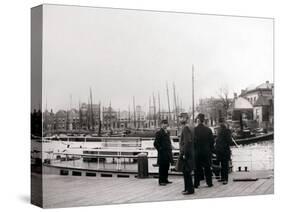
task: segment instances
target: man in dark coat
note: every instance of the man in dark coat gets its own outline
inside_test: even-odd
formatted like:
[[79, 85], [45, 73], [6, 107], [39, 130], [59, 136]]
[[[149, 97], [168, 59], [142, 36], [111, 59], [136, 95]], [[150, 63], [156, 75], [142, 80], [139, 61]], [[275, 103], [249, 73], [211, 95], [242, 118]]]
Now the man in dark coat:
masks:
[[183, 195], [194, 194], [194, 189], [193, 182], [191, 174], [194, 168], [194, 146], [192, 130], [187, 124], [188, 119], [188, 115], [186, 113], [182, 113], [179, 117], [180, 122], [182, 126], [180, 137], [179, 148], [180, 146], [180, 151], [178, 164], [182, 163], [182, 170], [184, 178], [184, 190], [182, 193]]
[[204, 172], [205, 177], [207, 185], [211, 188], [213, 186], [212, 181], [211, 163], [212, 157], [212, 153], [214, 150], [214, 138], [211, 129], [204, 125], [204, 114], [201, 113], [198, 115], [199, 123], [197, 127], [195, 127], [194, 134], [195, 156], [195, 166], [196, 164], [195, 173], [194, 187], [196, 188], [200, 185], [200, 181], [202, 177], [202, 173]]
[[221, 168], [220, 177], [221, 177], [219, 181], [222, 182], [223, 182], [224, 185], [228, 183], [229, 159], [230, 160], [231, 155], [230, 144], [232, 141], [231, 132], [226, 126], [223, 118], [220, 118], [219, 120], [220, 126], [218, 130], [218, 135], [216, 139], [216, 143], [215, 147], [217, 159], [220, 164], [221, 164]]
[[167, 129], [168, 125], [168, 121], [166, 120], [162, 120], [161, 123], [161, 128], [156, 134], [154, 143], [154, 147], [157, 149], [158, 153], [159, 174], [159, 184], [160, 186], [164, 186], [169, 183], [173, 183], [172, 182], [168, 180], [168, 171], [171, 163], [172, 164], [173, 164], [172, 147], [170, 139], [170, 134]]

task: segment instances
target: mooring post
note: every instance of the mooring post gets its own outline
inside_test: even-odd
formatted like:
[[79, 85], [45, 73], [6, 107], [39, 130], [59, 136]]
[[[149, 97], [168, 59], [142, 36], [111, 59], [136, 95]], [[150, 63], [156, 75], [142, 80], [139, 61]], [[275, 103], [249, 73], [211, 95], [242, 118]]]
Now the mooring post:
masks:
[[147, 178], [148, 176], [148, 159], [147, 154], [143, 153], [139, 153], [138, 156], [138, 178]]

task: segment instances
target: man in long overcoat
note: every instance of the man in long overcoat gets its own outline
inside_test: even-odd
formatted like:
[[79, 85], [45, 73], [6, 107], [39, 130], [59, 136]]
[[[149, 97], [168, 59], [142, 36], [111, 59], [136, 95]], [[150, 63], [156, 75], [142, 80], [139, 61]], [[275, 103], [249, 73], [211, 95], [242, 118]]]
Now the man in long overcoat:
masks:
[[171, 183], [172, 182], [168, 180], [168, 171], [171, 163], [172, 165], [173, 163], [172, 148], [169, 131], [167, 129], [168, 125], [168, 121], [166, 120], [162, 120], [161, 123], [161, 129], [157, 132], [156, 133], [155, 137], [154, 146], [157, 150], [158, 151], [158, 155], [159, 175], [159, 184], [160, 186], [164, 186], [169, 183]]
[[187, 125], [188, 117], [189, 116], [185, 113], [181, 113], [179, 117], [180, 122], [182, 126], [181, 130], [179, 146], [180, 150], [179, 159], [177, 165], [180, 166], [179, 164], [182, 164], [182, 170], [184, 178], [184, 191], [181, 193], [184, 195], [193, 194], [194, 192], [194, 188], [193, 184], [192, 175], [191, 175], [194, 168], [194, 146], [192, 129]]
[[214, 152], [214, 138], [211, 129], [204, 125], [204, 121], [205, 119], [204, 114], [201, 113], [198, 115], [199, 123], [197, 127], [195, 127], [194, 134], [195, 156], [195, 166], [196, 164], [195, 173], [194, 187], [196, 188], [200, 185], [200, 181], [202, 176], [202, 172], [204, 171], [206, 182], [209, 187], [213, 187], [212, 179], [211, 164], [212, 156], [212, 152]]
[[224, 185], [228, 183], [229, 159], [230, 160], [231, 155], [230, 144], [232, 142], [231, 131], [226, 127], [225, 122], [223, 118], [220, 118], [219, 120], [220, 126], [218, 130], [218, 135], [216, 139], [216, 143], [215, 147], [217, 159], [221, 165], [221, 173], [220, 171], [221, 176], [219, 177], [221, 177], [219, 181], [223, 182]]

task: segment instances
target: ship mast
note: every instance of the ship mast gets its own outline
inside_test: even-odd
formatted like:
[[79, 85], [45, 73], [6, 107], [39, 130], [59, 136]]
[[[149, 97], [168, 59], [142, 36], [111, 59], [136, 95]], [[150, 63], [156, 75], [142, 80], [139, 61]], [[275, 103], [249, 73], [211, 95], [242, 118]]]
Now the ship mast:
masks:
[[128, 107], [129, 112], [128, 115], [128, 121], [127, 128], [130, 128], [131, 119], [130, 118], [130, 104]]
[[193, 120], [192, 120], [194, 124], [195, 120], [195, 116], [194, 118], [195, 113], [194, 108], [194, 65], [192, 65], [192, 114]]
[[136, 130], [136, 117], [135, 104], [135, 96], [133, 96], [133, 108], [134, 122], [134, 127]]
[[168, 84], [166, 81], [167, 98], [168, 104], [168, 123], [170, 123], [171, 117], [170, 105], [169, 96]]
[[82, 131], [80, 131], [82, 127], [82, 116], [81, 112], [80, 99], [79, 100], [79, 133]]
[[150, 124], [151, 120], [151, 112], [150, 114], [151, 106], [151, 98], [149, 95], [149, 106], [148, 115], [149, 127], [150, 129], [151, 122]]
[[98, 115], [99, 119], [99, 124], [98, 135], [100, 138], [101, 134], [101, 102], [99, 102], [99, 117]]
[[120, 109], [119, 107], [118, 113], [118, 117], [117, 121], [118, 119], [117, 128], [120, 129], [120, 121], [121, 123], [120, 116]]
[[87, 125], [88, 127], [87, 126], [88, 130], [90, 130], [91, 124], [91, 117], [90, 104], [90, 100], [88, 97], [88, 102], [87, 107], [88, 111], [87, 109]]
[[154, 92], [153, 95], [153, 114], [154, 124], [154, 128], [156, 128], [156, 106]]
[[72, 108], [72, 94], [70, 94], [70, 111]]
[[70, 108], [66, 109], [66, 118], [65, 129], [66, 133], [69, 129], [68, 127], [69, 123], [69, 109]]
[[158, 117], [158, 126], [160, 126], [161, 119], [161, 115], [160, 104], [161, 106], [160, 101], [160, 95], [158, 91], [158, 114], [159, 112]]
[[112, 119], [111, 114], [111, 101], [110, 99], [109, 110], [109, 119], [110, 131], [113, 127], [112, 126], [112, 121], [111, 117]]
[[102, 113], [103, 127], [104, 128], [107, 130], [108, 130], [108, 109], [107, 111], [105, 106], [103, 106], [102, 109]]
[[71, 126], [72, 123], [73, 126], [73, 119], [72, 122], [71, 124], [70, 119], [71, 117], [70, 118], [72, 107], [72, 94], [70, 94], [70, 103], [68, 111], [66, 111], [67, 115], [66, 121], [67, 129], [67, 130], [71, 130], [70, 126]]
[[175, 83], [173, 83], [173, 88], [174, 98], [175, 112], [176, 117], [175, 117], [177, 128], [178, 126], [178, 113], [177, 104], [177, 100], [175, 88]]
[[92, 90], [90, 87], [90, 129], [93, 130], [94, 130], [94, 126], [93, 111], [93, 107], [92, 103], [93, 105], [92, 96]]

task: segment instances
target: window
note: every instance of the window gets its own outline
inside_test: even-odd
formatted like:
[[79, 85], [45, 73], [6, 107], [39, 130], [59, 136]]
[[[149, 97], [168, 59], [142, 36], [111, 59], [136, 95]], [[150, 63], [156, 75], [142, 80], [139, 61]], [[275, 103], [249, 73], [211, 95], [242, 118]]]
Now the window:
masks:
[[260, 116], [260, 112], [259, 109], [256, 109], [256, 119], [258, 120]]

